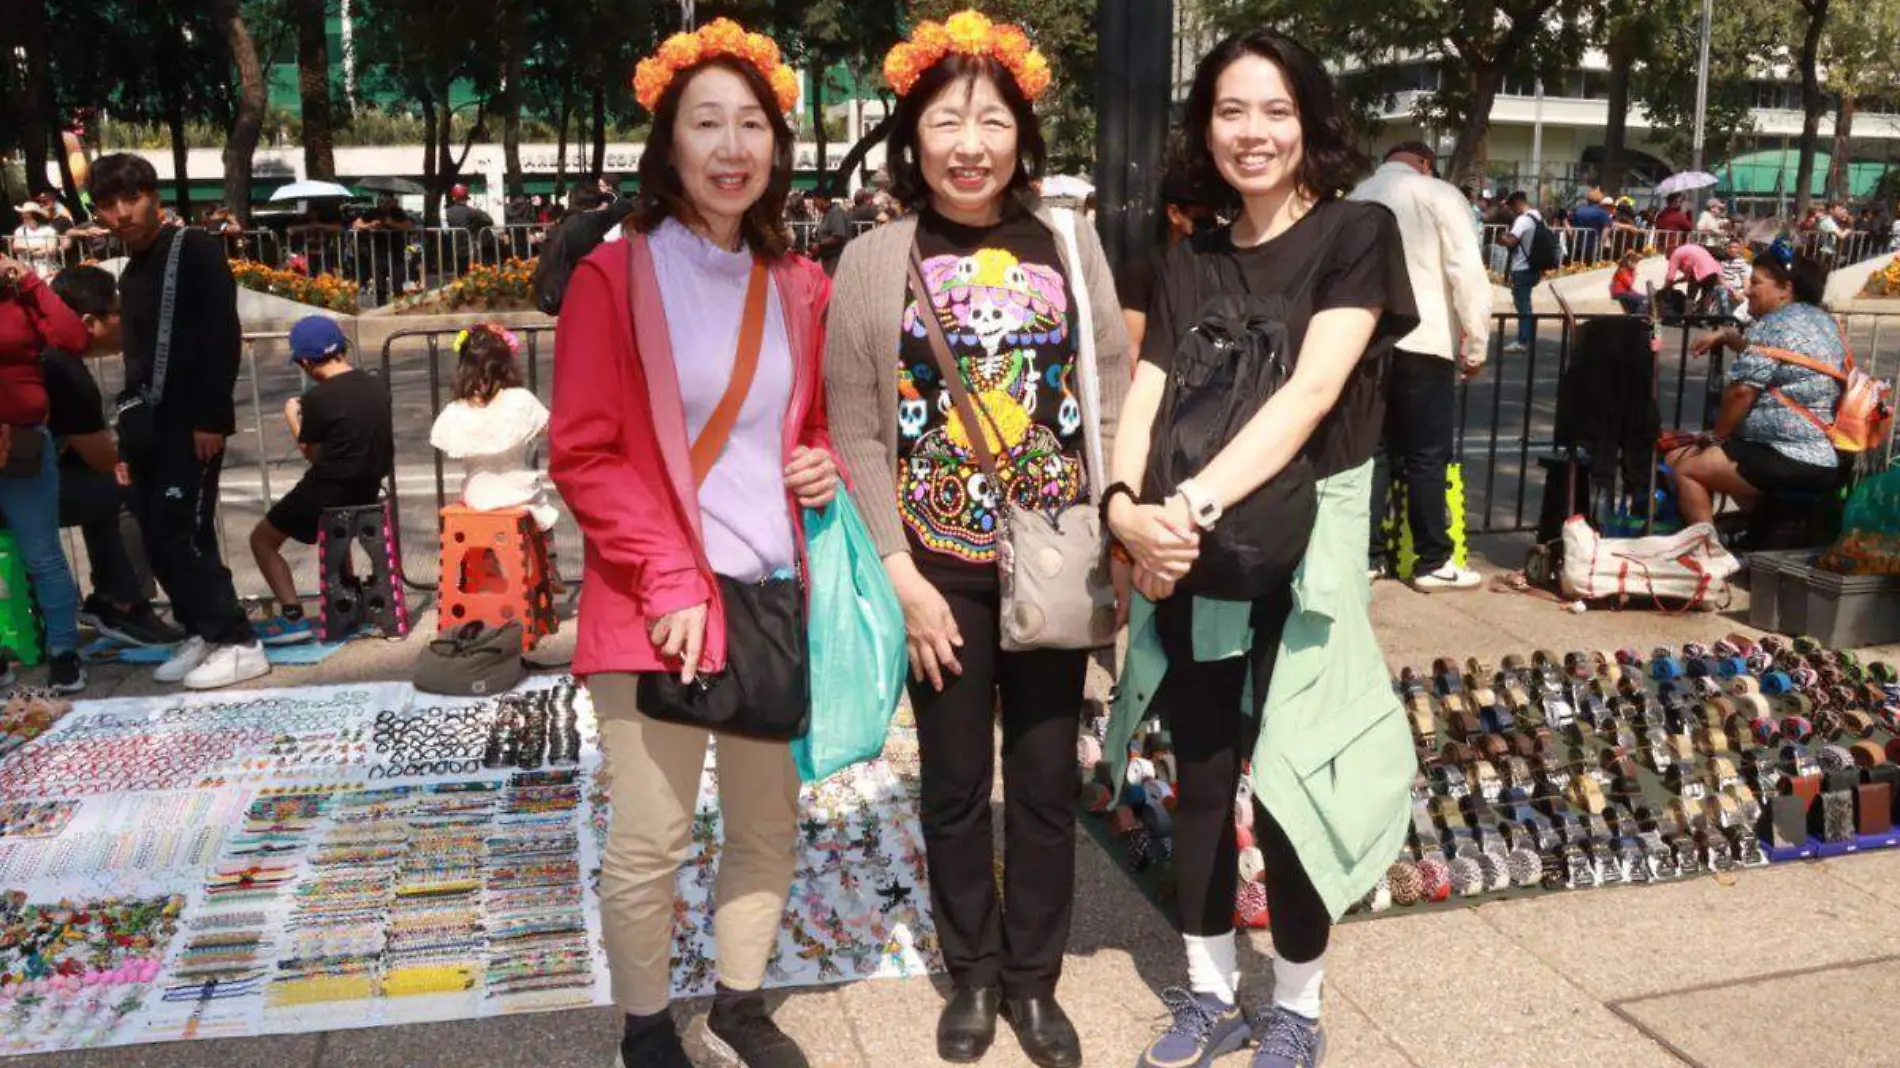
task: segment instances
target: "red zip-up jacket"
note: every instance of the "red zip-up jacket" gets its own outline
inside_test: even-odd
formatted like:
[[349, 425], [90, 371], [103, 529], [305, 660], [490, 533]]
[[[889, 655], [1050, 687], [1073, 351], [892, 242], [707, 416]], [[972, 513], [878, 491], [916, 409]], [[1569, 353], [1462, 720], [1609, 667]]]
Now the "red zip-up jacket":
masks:
[[[716, 673], [726, 662], [724, 610], [704, 547], [687, 427], [659, 284], [647, 238], [637, 234], [601, 245], [576, 267], [565, 294], [556, 335], [549, 471], [584, 535], [584, 585], [573, 670], [580, 677], [606, 672], [678, 671], [679, 665], [663, 663], [649, 636], [650, 623], [663, 615], [704, 602], [710, 606], [701, 669]], [[799, 444], [832, 453], [825, 413], [822, 367], [830, 281], [814, 262], [790, 254], [771, 266], [795, 363], [793, 389], [781, 442], [785, 463]], [[787, 503], [803, 565], [802, 511], [787, 492]]]
[[11, 299], [0, 299], [0, 422], [24, 427], [44, 423], [48, 413], [48, 400], [41, 365], [42, 356], [49, 347], [76, 353], [86, 349], [89, 337], [81, 319], [36, 275], [28, 273], [16, 282], [17, 291]]

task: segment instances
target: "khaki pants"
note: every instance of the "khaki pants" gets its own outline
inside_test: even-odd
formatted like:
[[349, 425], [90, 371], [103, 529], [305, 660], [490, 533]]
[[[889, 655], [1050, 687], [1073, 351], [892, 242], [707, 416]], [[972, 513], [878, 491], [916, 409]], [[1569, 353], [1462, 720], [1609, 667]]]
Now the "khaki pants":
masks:
[[[710, 731], [650, 719], [635, 710], [636, 675], [603, 673], [587, 680], [598, 719], [602, 749], [611, 777], [612, 816], [602, 863], [600, 890], [603, 930], [615, 1003], [626, 1013], [649, 1016], [669, 1006], [676, 873], [688, 854], [691, 825]], [[720, 735], [716, 756], [724, 838], [716, 882], [714, 922], [719, 982], [734, 990], [758, 990], [775, 946], [796, 861], [798, 778], [788, 745]]]

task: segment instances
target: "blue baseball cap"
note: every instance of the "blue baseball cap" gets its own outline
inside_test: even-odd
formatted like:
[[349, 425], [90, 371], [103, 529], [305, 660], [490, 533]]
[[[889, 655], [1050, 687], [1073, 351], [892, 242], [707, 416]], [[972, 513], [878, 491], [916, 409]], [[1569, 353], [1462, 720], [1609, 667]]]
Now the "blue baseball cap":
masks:
[[348, 338], [335, 320], [321, 315], [311, 315], [296, 322], [289, 333], [292, 363], [310, 363], [319, 362], [346, 354], [349, 348]]

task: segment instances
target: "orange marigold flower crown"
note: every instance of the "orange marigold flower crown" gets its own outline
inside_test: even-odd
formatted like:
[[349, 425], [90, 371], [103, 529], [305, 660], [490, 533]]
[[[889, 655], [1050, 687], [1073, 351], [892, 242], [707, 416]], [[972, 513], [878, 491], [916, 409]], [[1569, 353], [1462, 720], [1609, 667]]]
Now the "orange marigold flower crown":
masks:
[[884, 60], [884, 77], [900, 98], [908, 94], [922, 75], [953, 52], [970, 57], [991, 57], [1011, 73], [1024, 97], [1033, 102], [1051, 86], [1052, 74], [1046, 57], [1032, 46], [1027, 34], [1016, 24], [993, 24], [989, 18], [975, 10], [966, 10], [950, 16], [945, 22], [922, 21], [915, 27], [909, 39], [893, 47]]
[[714, 20], [692, 33], [676, 33], [663, 42], [655, 55], [639, 61], [633, 81], [637, 102], [650, 112], [656, 110], [659, 101], [679, 73], [718, 57], [732, 57], [753, 65], [772, 87], [781, 110], [789, 114], [797, 108], [800, 93], [797, 77], [782, 61], [780, 50], [774, 41], [763, 34], [748, 32], [731, 20], [723, 17]]

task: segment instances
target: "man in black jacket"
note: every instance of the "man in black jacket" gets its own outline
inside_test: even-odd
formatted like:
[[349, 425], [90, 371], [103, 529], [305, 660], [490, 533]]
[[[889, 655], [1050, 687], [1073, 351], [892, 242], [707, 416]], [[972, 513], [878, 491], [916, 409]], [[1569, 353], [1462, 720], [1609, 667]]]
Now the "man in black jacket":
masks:
[[157, 679], [209, 690], [261, 677], [270, 667], [235, 593], [232, 577], [220, 556], [214, 521], [226, 439], [236, 431], [233, 392], [243, 345], [234, 283], [219, 240], [209, 234], [162, 226], [155, 170], [142, 157], [117, 153], [95, 160], [88, 183], [98, 217], [126, 246], [130, 258], [120, 280], [126, 387], [120, 403], [151, 388], [160, 324], [162, 291], [172, 243], [181, 241], [169, 355], [162, 393], [153, 407], [149, 442], [123, 442], [133, 481], [133, 498], [152, 567], [172, 601], [175, 617], [189, 638], [158, 671]]

